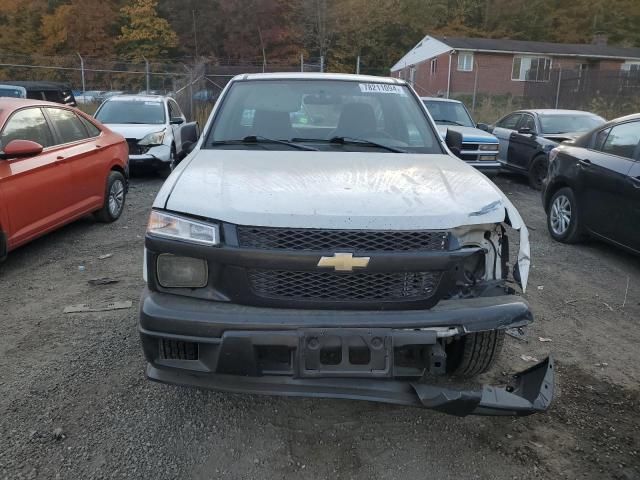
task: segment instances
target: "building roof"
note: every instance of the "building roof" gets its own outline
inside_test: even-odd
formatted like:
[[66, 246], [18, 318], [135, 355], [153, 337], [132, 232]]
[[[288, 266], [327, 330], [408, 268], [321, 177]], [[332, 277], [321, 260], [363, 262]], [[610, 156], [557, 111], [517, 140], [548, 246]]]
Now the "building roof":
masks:
[[600, 58], [640, 59], [640, 48], [633, 48], [594, 44], [571, 44], [503, 39], [470, 38], [456, 37], [437, 37], [438, 40], [455, 49], [464, 50], [524, 53], [570, 56], [582, 56]]
[[427, 35], [391, 68], [393, 72], [424, 61], [453, 50], [461, 50], [481, 52], [512, 53], [545, 55], [554, 56], [571, 56], [591, 58], [599, 58], [625, 60], [640, 60], [640, 48], [633, 48], [593, 44], [569, 44], [501, 39], [472, 38], [456, 37], [432, 37]]

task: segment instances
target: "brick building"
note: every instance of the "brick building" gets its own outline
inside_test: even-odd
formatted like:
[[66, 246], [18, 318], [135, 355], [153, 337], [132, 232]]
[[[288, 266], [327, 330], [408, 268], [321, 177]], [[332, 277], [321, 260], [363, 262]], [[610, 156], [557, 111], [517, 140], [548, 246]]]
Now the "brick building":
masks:
[[552, 71], [567, 70], [578, 73], [597, 70], [640, 71], [640, 48], [626, 48], [607, 45], [604, 37], [596, 38], [593, 44], [570, 44], [494, 39], [439, 37], [425, 36], [419, 43], [391, 68], [391, 75], [409, 80], [418, 93], [425, 96], [448, 96], [452, 94], [469, 94], [473, 92], [488, 94], [511, 94], [515, 96], [523, 95], [526, 85], [535, 82], [551, 82]]

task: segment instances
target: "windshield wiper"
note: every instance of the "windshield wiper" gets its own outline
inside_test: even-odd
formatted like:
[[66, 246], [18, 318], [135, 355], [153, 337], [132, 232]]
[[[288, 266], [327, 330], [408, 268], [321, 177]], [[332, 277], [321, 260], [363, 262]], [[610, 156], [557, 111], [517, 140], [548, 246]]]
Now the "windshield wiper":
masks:
[[266, 138], [267, 137], [260, 136], [250, 135], [252, 136], [247, 136], [242, 139], [213, 141], [210, 145], [212, 146], [225, 145], [252, 144], [266, 143], [279, 144], [285, 145], [294, 148], [301, 150], [312, 151], [318, 151], [318, 149], [311, 147], [293, 143], [290, 141]]
[[387, 150], [388, 151], [396, 153], [408, 153], [407, 151], [394, 147], [371, 141], [366, 139], [362, 139], [343, 136], [337, 136], [330, 139], [329, 143], [345, 144], [371, 146]]
[[459, 122], [451, 120], [443, 119], [435, 119], [433, 120], [437, 123], [447, 123], [456, 125], [461, 126], [465, 126], [465, 125]]

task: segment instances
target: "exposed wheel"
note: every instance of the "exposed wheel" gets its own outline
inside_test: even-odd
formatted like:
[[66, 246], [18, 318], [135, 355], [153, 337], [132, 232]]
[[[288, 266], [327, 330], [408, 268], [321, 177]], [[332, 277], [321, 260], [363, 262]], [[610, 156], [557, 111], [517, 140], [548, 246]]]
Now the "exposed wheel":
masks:
[[124, 175], [117, 171], [111, 171], [107, 179], [107, 183], [104, 204], [102, 208], [99, 211], [95, 212], [95, 216], [99, 221], [109, 223], [117, 220], [120, 216], [124, 208], [126, 193], [126, 183]]
[[563, 187], [554, 193], [549, 204], [549, 211], [547, 215], [547, 224], [549, 232], [553, 239], [565, 243], [574, 243], [581, 240], [583, 236], [582, 230], [579, 218], [579, 213], [577, 203], [573, 191], [568, 187]]
[[502, 349], [505, 334], [504, 330], [492, 330], [490, 331], [480, 332], [468, 334], [459, 339], [455, 340], [446, 347], [447, 359], [447, 372], [462, 377], [474, 377], [489, 370], [493, 365], [499, 356]]
[[169, 162], [161, 167], [158, 172], [162, 178], [167, 178], [171, 173], [177, 164], [178, 163], [176, 150], [174, 145], [172, 144], [171, 149]]
[[537, 190], [541, 190], [544, 179], [547, 177], [548, 169], [548, 159], [546, 155], [537, 155], [533, 160], [530, 165], [528, 177], [530, 186]]

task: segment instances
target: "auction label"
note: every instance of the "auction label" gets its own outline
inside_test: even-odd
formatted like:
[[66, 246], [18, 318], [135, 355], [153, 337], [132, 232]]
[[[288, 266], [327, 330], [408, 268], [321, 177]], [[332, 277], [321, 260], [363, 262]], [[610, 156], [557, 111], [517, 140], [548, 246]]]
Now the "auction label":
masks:
[[378, 83], [360, 83], [359, 85], [361, 92], [380, 93], [387, 93], [405, 95], [405, 91], [402, 87], [398, 85]]

